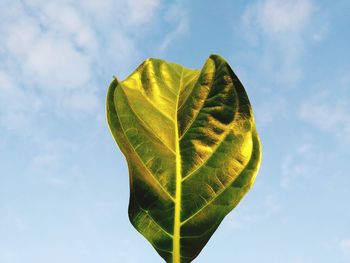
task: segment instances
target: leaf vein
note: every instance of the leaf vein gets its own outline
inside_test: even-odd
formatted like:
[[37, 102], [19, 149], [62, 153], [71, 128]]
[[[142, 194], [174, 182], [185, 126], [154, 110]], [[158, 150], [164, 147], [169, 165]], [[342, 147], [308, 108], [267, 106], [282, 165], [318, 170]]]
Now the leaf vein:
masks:
[[[193, 218], [202, 211], [208, 206], [214, 202], [219, 197], [220, 197], [223, 192], [229, 188], [227, 187], [223, 187], [223, 188], [219, 190], [216, 196], [215, 196], [209, 201], [204, 205], [196, 212], [181, 222], [181, 225], [185, 224], [187, 222]], [[248, 166], [251, 160], [252, 160], [254, 149], [255, 146], [253, 144], [252, 152], [250, 156], [249, 160], [241, 171], [237, 176], [230, 181], [227, 185], [228, 186], [232, 185], [239, 177], [242, 173]], [[219, 181], [221, 182], [220, 179]]]
[[136, 112], [130, 104], [126, 94], [122, 87], [121, 89], [125, 96], [128, 103], [127, 104], [132, 112], [133, 112], [135, 116], [139, 121], [142, 127], [144, 127], [147, 132], [152, 134], [158, 141], [159, 142], [163, 145], [175, 155], [176, 154], [174, 150], [172, 149], [166, 144], [163, 141], [157, 134], [157, 133], [150, 131], [151, 129], [142, 119]]
[[129, 139], [125, 133], [125, 131], [121, 120], [120, 119], [118, 112], [119, 111], [115, 111], [121, 126], [122, 130], [125, 135], [125, 137], [131, 148], [134, 152], [136, 157], [140, 160], [140, 162], [148, 172], [161, 189], [166, 193], [173, 202], [175, 201], [171, 194], [165, 189], [155, 177], [149, 169], [145, 164], [142, 159], [137, 152], [132, 144], [129, 140]]

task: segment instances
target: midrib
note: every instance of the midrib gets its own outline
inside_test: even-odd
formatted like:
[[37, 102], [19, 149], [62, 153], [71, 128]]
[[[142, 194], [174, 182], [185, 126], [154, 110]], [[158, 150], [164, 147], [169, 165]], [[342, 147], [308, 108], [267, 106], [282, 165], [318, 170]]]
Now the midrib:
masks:
[[179, 82], [179, 86], [177, 98], [176, 102], [175, 115], [175, 138], [176, 168], [176, 181], [175, 204], [174, 221], [173, 242], [173, 263], [180, 263], [180, 230], [181, 224], [180, 220], [181, 212], [181, 186], [182, 181], [181, 170], [181, 160], [179, 140], [178, 126], [177, 113], [178, 106], [183, 76], [183, 70], [182, 70]]

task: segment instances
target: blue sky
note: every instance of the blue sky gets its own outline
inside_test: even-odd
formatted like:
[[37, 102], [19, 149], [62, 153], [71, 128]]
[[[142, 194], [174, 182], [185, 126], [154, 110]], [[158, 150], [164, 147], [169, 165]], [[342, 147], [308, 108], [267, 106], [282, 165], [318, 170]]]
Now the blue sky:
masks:
[[0, 263], [7, 263], [115, 263], [162, 262], [161, 258], [144, 238], [134, 230], [127, 218], [128, 194], [128, 174], [125, 160], [115, 145], [107, 127], [105, 117], [105, 98], [108, 85], [114, 74], [122, 80], [148, 57], [162, 58], [193, 68], [200, 68], [210, 53], [220, 54], [228, 60], [245, 86], [251, 101], [263, 147], [263, 161], [255, 185], [239, 205], [224, 221], [195, 262], [341, 263], [350, 262], [350, 176], [349, 172], [350, 148], [350, 0], [308, 0], [198, 1], [123, 0], [53, 1], [34, 0], [28, 1], [0, 0]]

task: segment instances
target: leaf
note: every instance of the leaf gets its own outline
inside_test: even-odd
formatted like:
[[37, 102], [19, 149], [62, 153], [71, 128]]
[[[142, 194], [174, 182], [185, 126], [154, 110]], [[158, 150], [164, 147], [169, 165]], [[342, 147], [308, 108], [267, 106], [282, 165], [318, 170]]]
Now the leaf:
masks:
[[243, 86], [226, 61], [218, 55], [211, 55], [200, 71], [186, 68], [180, 65], [153, 58], [145, 60], [126, 80], [120, 82], [115, 78], [110, 85], [107, 97], [107, 119], [112, 134], [127, 160], [130, 176], [130, 191], [129, 218], [135, 228], [144, 235], [166, 262], [178, 263], [191, 262], [200, 252], [224, 218], [239, 202], [254, 182], [261, 160], [261, 148], [254, 121], [251, 106]]

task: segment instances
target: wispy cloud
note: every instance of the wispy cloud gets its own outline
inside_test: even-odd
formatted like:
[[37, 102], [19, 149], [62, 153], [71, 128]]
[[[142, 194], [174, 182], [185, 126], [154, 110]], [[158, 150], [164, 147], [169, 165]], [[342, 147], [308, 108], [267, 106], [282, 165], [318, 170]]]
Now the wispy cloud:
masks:
[[247, 206], [244, 208], [239, 209], [229, 214], [227, 219], [224, 225], [231, 229], [238, 229], [243, 228], [247, 225], [256, 223], [260, 223], [267, 220], [280, 211], [281, 206], [280, 202], [278, 198], [275, 194], [268, 194], [262, 198], [252, 207]]
[[293, 185], [304, 183], [306, 179], [307, 180], [320, 174], [322, 170], [322, 164], [326, 161], [330, 161], [330, 156], [323, 152], [318, 149], [318, 146], [312, 143], [305, 143], [297, 147], [295, 151], [291, 151], [291, 153], [285, 156], [282, 162], [281, 167], [281, 173], [282, 177], [281, 182], [281, 186], [284, 188], [288, 188]]
[[[49, 3], [44, 3], [39, 7], [28, 6], [22, 2], [9, 1], [7, 8], [2, 8], [2, 16], [0, 30], [3, 40], [0, 45], [1, 59], [5, 61], [1, 66], [2, 76], [6, 81], [1, 83], [1, 89], [6, 91], [2, 97], [2, 119], [6, 120], [1, 123], [6, 128], [17, 128], [19, 132], [25, 127], [29, 133], [30, 123], [35, 123], [38, 114], [50, 115], [50, 119], [57, 114], [72, 116], [71, 112], [78, 112], [91, 113], [95, 111], [98, 105], [96, 80], [93, 71], [93, 60], [88, 52], [96, 48], [97, 41], [93, 33], [88, 28], [75, 8], [69, 5]], [[89, 106], [82, 107], [76, 100], [77, 96]]]
[[338, 89], [338, 94], [330, 93], [330, 91], [324, 90], [319, 91], [316, 95], [304, 101], [301, 105], [299, 115], [302, 120], [320, 130], [326, 132], [331, 135], [338, 139], [342, 142], [350, 143], [350, 105], [348, 93]]
[[1, 107], [0, 116], [0, 126], [5, 127], [10, 131], [20, 131], [23, 129], [29, 129], [33, 124], [28, 116], [32, 116], [36, 114], [42, 107], [42, 100], [27, 90], [22, 89], [18, 86], [13, 78], [9, 73], [5, 71], [0, 69], [0, 103]]
[[37, 0], [29, 3], [14, 1], [3, 1], [0, 5], [0, 31], [2, 38], [0, 45], [0, 58], [3, 62], [0, 68], [1, 88], [0, 102], [2, 108], [0, 125], [7, 129], [20, 131], [34, 123], [40, 115], [51, 119], [57, 117], [65, 119], [80, 117], [84, 115], [94, 116], [103, 111], [103, 106], [99, 94], [101, 80], [107, 73], [110, 78], [117, 71], [122, 77], [141, 56], [138, 50], [141, 46], [146, 34], [150, 34], [164, 23], [169, 21], [174, 24], [174, 28], [162, 36], [162, 41], [159, 47], [163, 51], [184, 31], [187, 25], [184, 14], [178, 20], [177, 15], [185, 13], [183, 7], [177, 2], [168, 5], [157, 0], [135, 1], [106, 1], [102, 3], [93, 0], [80, 2], [68, 1], [48, 1]]
[[264, 0], [258, 1], [247, 7], [241, 19], [241, 31], [251, 45], [259, 49], [260, 57], [262, 57], [260, 66], [266, 73], [269, 76], [275, 80], [285, 84], [294, 82], [298, 80], [302, 77], [303, 71], [300, 61], [308, 43], [316, 40], [320, 42], [326, 33], [327, 22], [320, 19], [323, 15], [312, 0], [299, 0], [295, 1], [291, 0], [284, 1], [278, 0]]
[[274, 99], [273, 103], [270, 102], [272, 101], [264, 101], [257, 105], [256, 109], [255, 114], [261, 125], [266, 125], [270, 124], [277, 119], [280, 118], [287, 116], [288, 110], [288, 103], [286, 99], [287, 98], [280, 97]]
[[339, 241], [339, 247], [345, 254], [350, 255], [350, 238], [346, 238], [348, 239], [343, 239]]
[[2, 248], [0, 250], [0, 258], [1, 262], [6, 263], [10, 263], [17, 259], [17, 256], [13, 251]]
[[[6, 1], [0, 1], [0, 61], [0, 129], [1, 133], [0, 144], [4, 153], [18, 141], [27, 166], [26, 173], [36, 175], [29, 178], [54, 187], [63, 188], [80, 185], [82, 168], [69, 161], [79, 158], [78, 150], [94, 143], [95, 138], [101, 134], [101, 127], [105, 127], [105, 95], [108, 84], [114, 73], [121, 78], [129, 74], [147, 53], [164, 52], [188, 29], [186, 8], [178, 1], [167, 3], [157, 0], [139, 0], [73, 1], [69, 0], [57, 1], [36, 0], [32, 1]], [[7, 137], [20, 139], [6, 143]], [[146, 43], [153, 48], [148, 51]]]
[[188, 31], [189, 27], [188, 15], [188, 11], [184, 8], [182, 2], [178, 1], [167, 11], [166, 18], [167, 16], [167, 21], [174, 29], [167, 33], [160, 45], [159, 48], [160, 52], [164, 52], [167, 48], [168, 49], [172, 42], [174, 42], [180, 37]]
[[301, 259], [296, 259], [288, 262], [291, 263], [305, 263], [307, 262]]
[[127, 1], [125, 2], [126, 6], [126, 11], [127, 17], [126, 15], [124, 19], [130, 24], [138, 25], [143, 24], [149, 22], [154, 18], [155, 12], [160, 6], [160, 0], [136, 0], [134, 1]]
[[[77, 167], [70, 162], [71, 156], [76, 156], [78, 148], [76, 144], [68, 142], [67, 140], [58, 140], [52, 141], [44, 142], [38, 150], [38, 152], [32, 157], [28, 166], [28, 171], [35, 175], [38, 180], [55, 187], [65, 187], [80, 174]], [[69, 176], [69, 180], [67, 174], [69, 174], [73, 171], [77, 174], [73, 177]]]
[[246, 12], [244, 16], [244, 22], [249, 23], [253, 23], [263, 30], [267, 34], [272, 35], [284, 33], [290, 33], [294, 32], [298, 33], [304, 29], [306, 25], [309, 21], [314, 8], [312, 3], [308, 0], [287, 1], [271, 0], [267, 0], [265, 1], [261, 1], [251, 7]]

